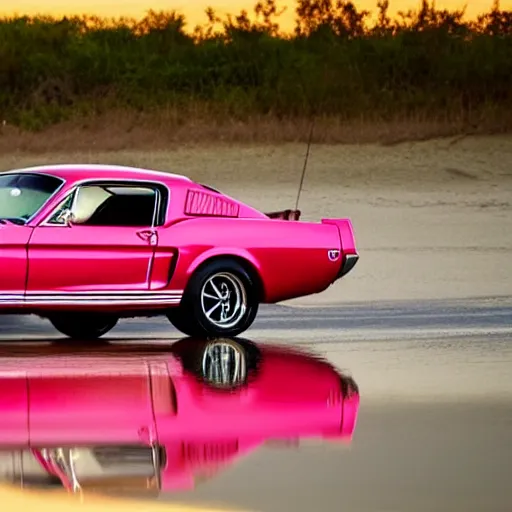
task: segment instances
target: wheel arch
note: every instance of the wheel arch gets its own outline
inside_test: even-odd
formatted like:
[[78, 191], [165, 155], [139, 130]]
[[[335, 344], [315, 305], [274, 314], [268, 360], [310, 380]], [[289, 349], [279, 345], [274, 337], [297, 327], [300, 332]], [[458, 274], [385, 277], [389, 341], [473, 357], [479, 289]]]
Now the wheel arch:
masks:
[[255, 285], [257, 298], [258, 302], [263, 302], [265, 295], [265, 287], [260, 273], [257, 268], [256, 264], [247, 257], [239, 254], [229, 253], [224, 252], [224, 253], [213, 254], [209, 255], [194, 263], [189, 270], [189, 275], [186, 288], [189, 285], [191, 277], [196, 273], [210, 264], [216, 261], [226, 260], [230, 260], [237, 263], [249, 274]]

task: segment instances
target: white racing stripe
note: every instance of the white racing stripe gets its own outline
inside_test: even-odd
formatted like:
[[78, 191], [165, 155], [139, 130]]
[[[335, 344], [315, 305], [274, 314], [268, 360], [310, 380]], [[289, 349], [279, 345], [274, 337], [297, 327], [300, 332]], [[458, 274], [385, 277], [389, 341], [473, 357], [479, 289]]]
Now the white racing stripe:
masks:
[[[71, 299], [55, 300], [29, 300], [21, 302], [22, 305], [31, 306], [50, 306], [54, 305], [71, 306], [126, 306], [142, 305], [140, 306], [173, 304], [179, 304], [181, 298], [163, 298], [165, 299], [128, 300], [130, 299], [120, 300], [105, 299], [103, 300], [75, 300]], [[20, 303], [16, 303], [13, 305], [18, 305]]]
[[100, 306], [121, 305], [146, 305], [179, 304], [184, 291], [179, 290], [168, 290], [170, 291], [160, 292], [146, 291], [148, 292], [134, 291], [122, 292], [116, 291], [94, 292], [69, 292], [61, 293], [41, 292], [33, 293], [29, 292], [25, 296], [21, 294], [0, 294], [0, 306], [32, 306], [55, 305], [96, 305]]
[[[172, 296], [182, 295], [182, 290], [170, 290], [166, 291], [161, 291], [157, 292], [151, 291], [130, 291], [124, 292], [125, 291], [86, 292], [76, 291], [68, 292], [27, 292], [26, 297], [31, 297], [35, 298], [44, 297], [74, 297], [79, 298], [86, 297], [124, 297], [128, 298], [147, 297]], [[0, 297], [24, 297], [24, 294], [2, 294]]]

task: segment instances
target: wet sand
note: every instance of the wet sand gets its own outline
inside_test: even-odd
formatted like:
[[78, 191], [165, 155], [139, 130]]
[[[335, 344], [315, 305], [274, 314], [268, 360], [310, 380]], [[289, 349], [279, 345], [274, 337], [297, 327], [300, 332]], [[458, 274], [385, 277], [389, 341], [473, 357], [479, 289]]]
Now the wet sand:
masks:
[[263, 447], [209, 481], [202, 483], [192, 492], [175, 494], [163, 498], [173, 502], [229, 506], [264, 512], [281, 512], [285, 510], [335, 512], [341, 510], [359, 512], [510, 512], [512, 501], [512, 490], [510, 486], [512, 434], [512, 336], [499, 339], [472, 338], [417, 342], [383, 340], [325, 345], [310, 344], [312, 350], [320, 350], [329, 360], [351, 371], [361, 390], [362, 402], [356, 432], [351, 446], [321, 442], [291, 450]]
[[[512, 491], [510, 487], [512, 432], [512, 309], [510, 301], [475, 301], [465, 301], [395, 305], [393, 315], [388, 304], [346, 308], [264, 308], [258, 321], [245, 337], [259, 343], [298, 344], [352, 374], [360, 388], [362, 402], [355, 436], [350, 446], [334, 443], [310, 443], [297, 449], [261, 448], [191, 490], [162, 496], [161, 501], [267, 512], [281, 512], [285, 510], [331, 512], [342, 510], [359, 512], [510, 512]], [[154, 339], [164, 346], [179, 337], [164, 319], [143, 319], [123, 322], [111, 333], [115, 341], [137, 344]], [[0, 337], [11, 342], [19, 338], [60, 339], [59, 335], [47, 324], [33, 318], [28, 321], [11, 316]], [[456, 335], [465, 326], [465, 337]]]
[[348, 448], [332, 444], [304, 447], [297, 450], [263, 448], [213, 479], [198, 486], [192, 493], [172, 495], [166, 499], [180, 503], [222, 505], [264, 512], [281, 512], [285, 510], [335, 512], [342, 510], [355, 512], [509, 512], [512, 499], [510, 484], [512, 461], [510, 456], [512, 416], [510, 404], [487, 401], [468, 404], [461, 402], [442, 404], [368, 406], [362, 405], [361, 414], [353, 444]]

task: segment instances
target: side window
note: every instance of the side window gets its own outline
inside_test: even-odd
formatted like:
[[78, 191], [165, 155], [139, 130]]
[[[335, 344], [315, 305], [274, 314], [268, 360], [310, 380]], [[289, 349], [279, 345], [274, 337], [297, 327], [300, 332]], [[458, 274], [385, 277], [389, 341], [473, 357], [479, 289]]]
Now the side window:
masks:
[[157, 197], [157, 191], [149, 186], [134, 187], [121, 185], [117, 186], [100, 186], [92, 185], [78, 188], [73, 207], [74, 224], [92, 226], [144, 227], [151, 227], [154, 223], [156, 213]]

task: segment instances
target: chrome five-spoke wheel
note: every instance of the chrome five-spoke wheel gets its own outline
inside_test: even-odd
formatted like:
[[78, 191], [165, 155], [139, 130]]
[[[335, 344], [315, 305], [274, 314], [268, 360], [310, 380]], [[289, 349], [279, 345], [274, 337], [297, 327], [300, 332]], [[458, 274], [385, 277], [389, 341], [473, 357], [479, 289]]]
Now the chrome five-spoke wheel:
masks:
[[225, 388], [229, 388], [238, 386], [244, 383], [247, 375], [245, 352], [241, 346], [229, 340], [217, 340], [207, 345], [203, 354], [201, 369], [203, 379], [211, 385], [216, 387]]
[[220, 272], [209, 277], [204, 284], [201, 290], [201, 302], [202, 312], [211, 323], [221, 328], [228, 329], [236, 325], [245, 314], [247, 307], [247, 296], [242, 281], [236, 276], [228, 272]]

